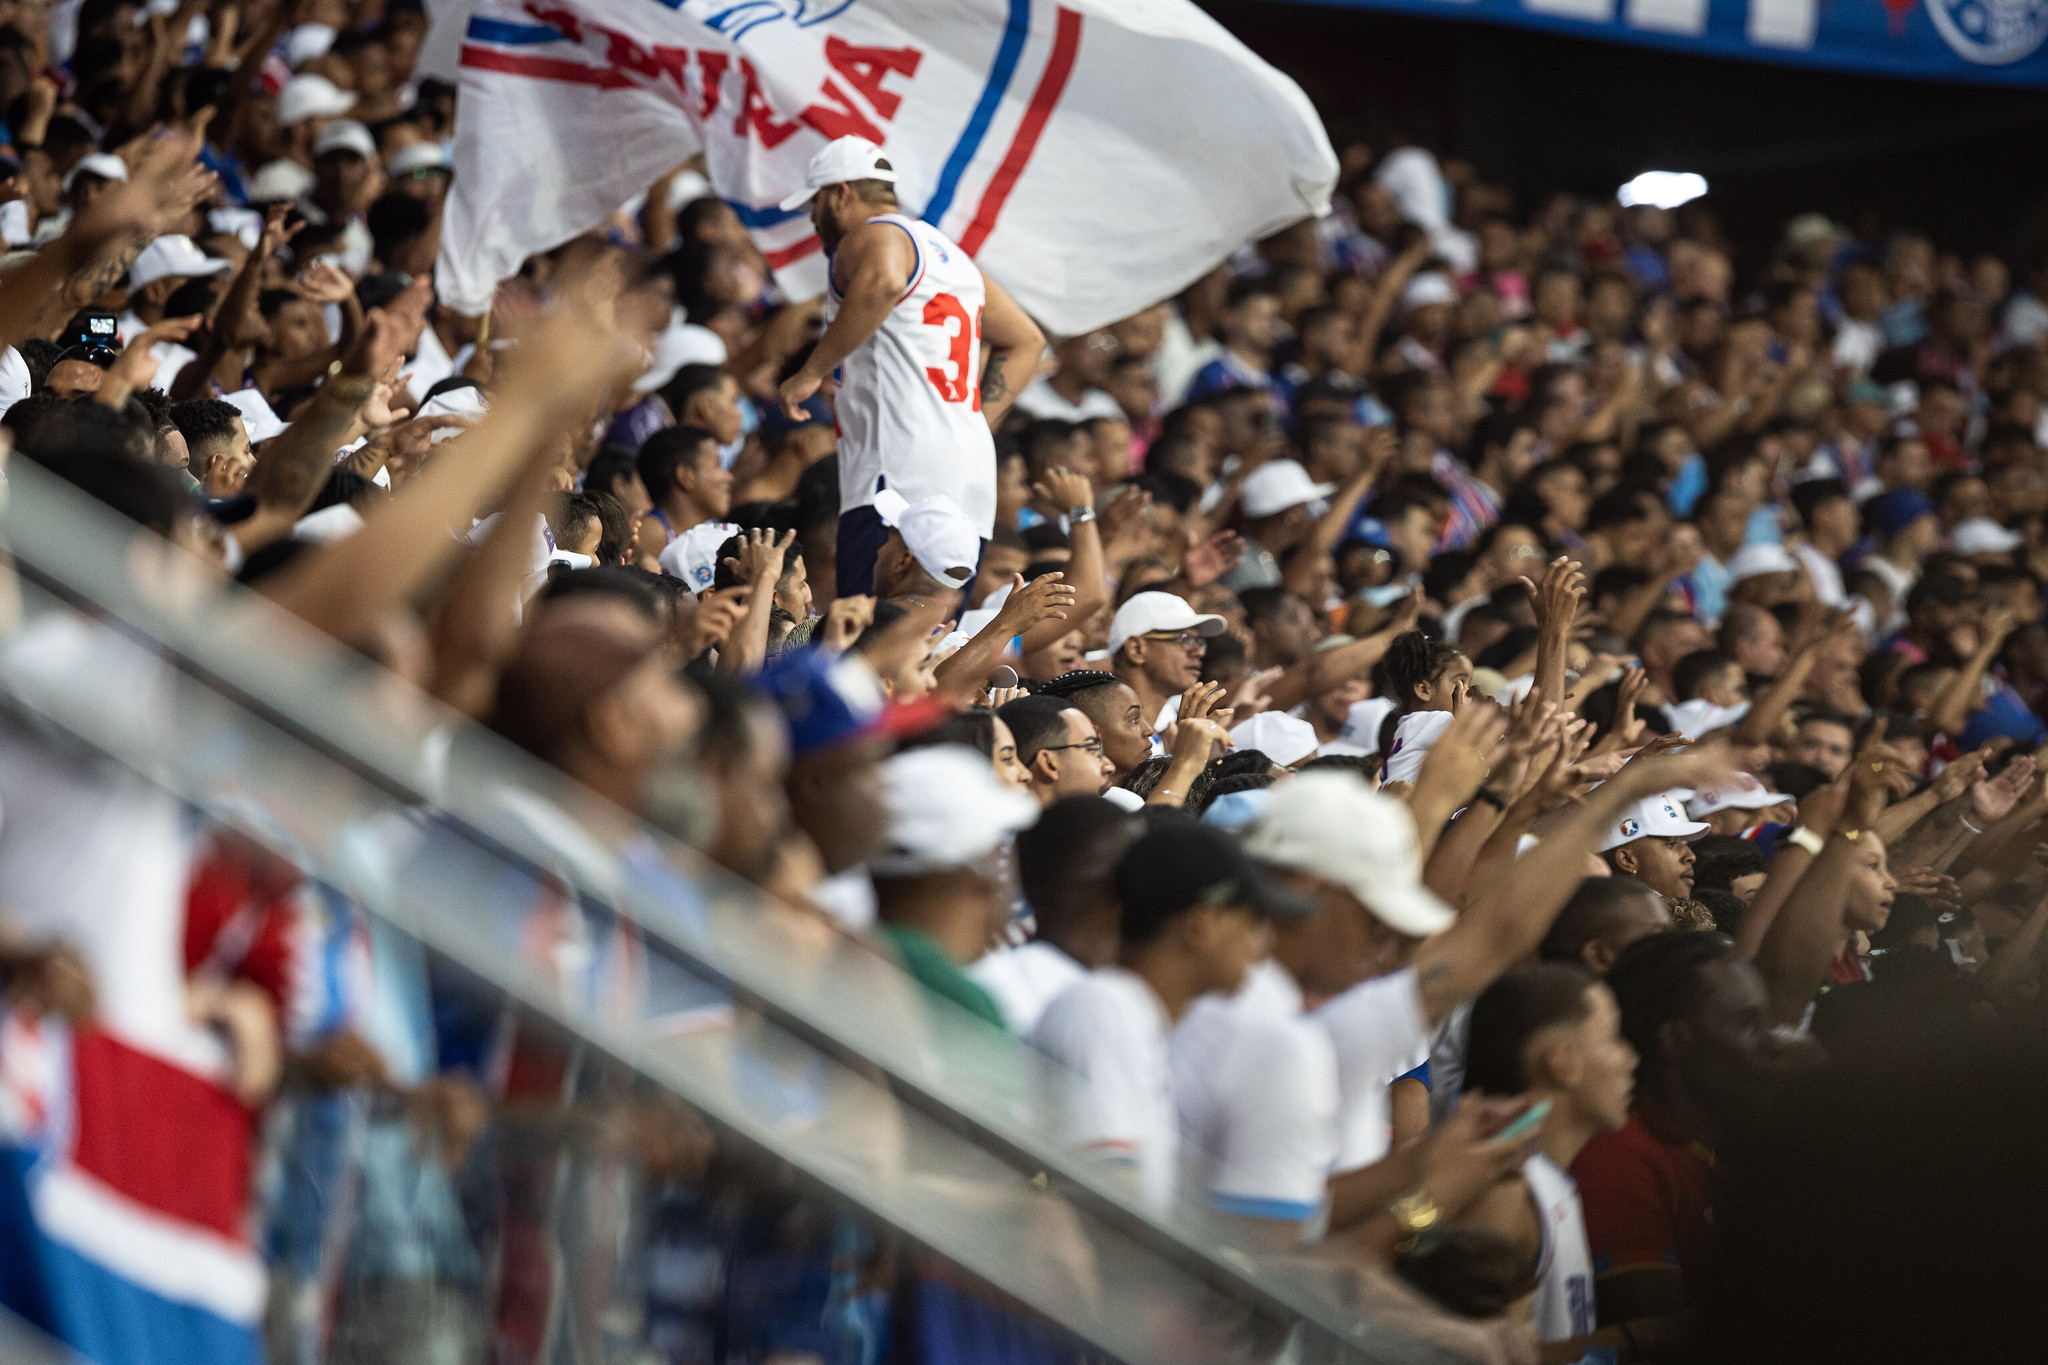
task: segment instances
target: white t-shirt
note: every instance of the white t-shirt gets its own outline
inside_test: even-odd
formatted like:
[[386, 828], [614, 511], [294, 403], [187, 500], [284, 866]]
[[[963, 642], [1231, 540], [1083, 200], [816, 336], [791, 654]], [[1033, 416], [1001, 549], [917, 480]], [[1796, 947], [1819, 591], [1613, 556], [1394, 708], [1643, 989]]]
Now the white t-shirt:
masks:
[[1078, 403], [1070, 402], [1053, 387], [1047, 375], [1034, 380], [1016, 400], [1015, 406], [1035, 418], [1058, 419], [1077, 423], [1100, 417], [1121, 419], [1125, 416], [1120, 406], [1106, 391], [1093, 388], [1086, 390]]
[[1088, 970], [1061, 949], [1035, 939], [1018, 946], [991, 951], [967, 967], [965, 972], [994, 998], [1011, 1033], [1021, 1037], [1029, 1037], [1048, 1006], [1068, 988], [1086, 976]]
[[14, 347], [8, 345], [0, 355], [0, 417], [4, 417], [6, 412], [16, 403], [29, 396], [32, 389], [32, 379], [25, 360]]
[[1831, 558], [1810, 544], [1803, 543], [1794, 547], [1793, 552], [1804, 567], [1813, 586], [1816, 599], [1828, 607], [1837, 608], [1847, 601], [1842, 575], [1838, 564]]
[[1041, 1109], [1061, 1141], [1082, 1153], [1135, 1167], [1144, 1203], [1161, 1211], [1172, 1201], [1180, 1142], [1172, 1088], [1167, 1036], [1170, 1021], [1160, 1000], [1141, 978], [1115, 966], [1094, 970], [1066, 990], [1045, 1010], [1032, 1036], [1033, 1045], [1054, 1064], [1039, 1068], [1036, 1078]]
[[1330, 1032], [1338, 1065], [1340, 1143], [1335, 1170], [1340, 1173], [1360, 1168], [1384, 1158], [1391, 1146], [1390, 1083], [1422, 1063], [1427, 1054], [1431, 1030], [1423, 1010], [1416, 971], [1410, 968], [1351, 987], [1312, 1015]]
[[1270, 959], [1255, 967], [1235, 997], [1207, 996], [1196, 1002], [1171, 1037], [1174, 1091], [1188, 1169], [1218, 1210], [1242, 1216], [1311, 1224], [1323, 1213], [1327, 1182], [1338, 1152], [1338, 1074], [1334, 1046], [1327, 1031], [1303, 1013], [1301, 990], [1286, 969]]
[[1540, 1151], [1526, 1160], [1521, 1170], [1538, 1213], [1541, 1237], [1534, 1304], [1534, 1323], [1541, 1343], [1565, 1341], [1590, 1333], [1596, 1328], [1592, 1259], [1576, 1182]]
[[1448, 729], [1455, 715], [1449, 711], [1410, 712], [1398, 721], [1385, 764], [1385, 780], [1389, 782], [1402, 781], [1415, 782], [1428, 751]]

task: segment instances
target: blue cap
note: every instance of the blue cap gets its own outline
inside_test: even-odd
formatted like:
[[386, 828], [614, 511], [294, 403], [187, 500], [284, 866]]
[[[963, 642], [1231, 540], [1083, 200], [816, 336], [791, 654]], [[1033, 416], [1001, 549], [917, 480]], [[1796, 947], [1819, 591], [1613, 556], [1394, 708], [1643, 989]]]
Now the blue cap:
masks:
[[1271, 792], [1262, 788], [1228, 793], [1214, 799], [1204, 811], [1201, 817], [1202, 823], [1234, 833], [1245, 830], [1262, 818], [1271, 800]]
[[859, 738], [875, 731], [887, 702], [878, 679], [865, 661], [856, 654], [833, 655], [815, 648], [805, 648], [784, 655], [759, 674], [755, 682], [775, 702], [788, 724], [793, 754], [802, 754]]
[[1868, 519], [1880, 539], [1888, 541], [1901, 533], [1922, 517], [1934, 515], [1936, 510], [1926, 493], [1914, 488], [1902, 488], [1889, 491], [1871, 500], [1867, 508]]

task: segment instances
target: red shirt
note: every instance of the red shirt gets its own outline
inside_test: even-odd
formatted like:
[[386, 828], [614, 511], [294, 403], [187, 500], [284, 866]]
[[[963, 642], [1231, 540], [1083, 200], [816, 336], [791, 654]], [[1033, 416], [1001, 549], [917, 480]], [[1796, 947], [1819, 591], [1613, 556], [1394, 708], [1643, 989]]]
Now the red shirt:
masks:
[[1596, 1274], [1635, 1267], [1670, 1266], [1681, 1270], [1702, 1265], [1711, 1219], [1713, 1165], [1711, 1153], [1638, 1109], [1621, 1129], [1593, 1137], [1574, 1162], [1570, 1173], [1578, 1185]]

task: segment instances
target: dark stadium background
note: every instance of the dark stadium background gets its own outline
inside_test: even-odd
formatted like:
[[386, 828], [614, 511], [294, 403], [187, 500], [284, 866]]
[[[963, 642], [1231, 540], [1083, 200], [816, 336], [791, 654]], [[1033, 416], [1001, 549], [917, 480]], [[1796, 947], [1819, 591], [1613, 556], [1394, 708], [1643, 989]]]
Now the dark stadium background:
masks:
[[1712, 208], [1739, 248], [1744, 276], [1790, 216], [1815, 208], [1860, 231], [1879, 224], [1922, 227], [1956, 249], [1999, 251], [2014, 260], [2048, 243], [2048, 92], [1890, 79], [1793, 66], [1700, 57], [1467, 21], [1412, 18], [1328, 5], [1262, 0], [1202, 0], [1205, 7], [1256, 51], [1298, 79], [1324, 115], [1334, 142], [1355, 136], [1382, 147], [1390, 125], [1418, 129], [1443, 154], [1471, 160], [1485, 176], [1513, 185], [1522, 214], [1555, 189], [1602, 196], [1644, 169], [1696, 170], [1709, 178]]

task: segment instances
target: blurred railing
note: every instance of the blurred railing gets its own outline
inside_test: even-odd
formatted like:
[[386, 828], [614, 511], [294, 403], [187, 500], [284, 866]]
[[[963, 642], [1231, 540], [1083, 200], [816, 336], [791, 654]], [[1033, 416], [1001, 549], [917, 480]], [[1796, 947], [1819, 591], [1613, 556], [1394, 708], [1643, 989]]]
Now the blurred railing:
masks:
[[[791, 1353], [866, 1362], [892, 1314], [894, 1332], [1040, 1334], [1045, 1359], [1110, 1357], [1132, 1362], [1434, 1359], [1343, 1260], [1261, 1256], [1230, 1246], [1228, 1228], [1191, 1202], [1148, 1209], [1118, 1173], [1071, 1158], [1043, 1130], [1029, 1097], [1050, 1078], [1037, 1054], [915, 983], [868, 947], [772, 901], [247, 592], [221, 589], [209, 570], [16, 458], [2, 521], [21, 579], [22, 623], [0, 658], [48, 659], [43, 640], [96, 639], [79, 657], [112, 661], [70, 676], [0, 663], [0, 701], [24, 720], [140, 773], [208, 817], [286, 857], [362, 921], [379, 972], [450, 1001], [499, 1062], [489, 1106], [423, 1064], [398, 1088], [289, 1089], [270, 1114], [264, 1166], [273, 1351], [282, 1359], [453, 1364], [496, 1352], [534, 1361], [763, 1359]], [[140, 669], [165, 681], [147, 700], [116, 681]]]

